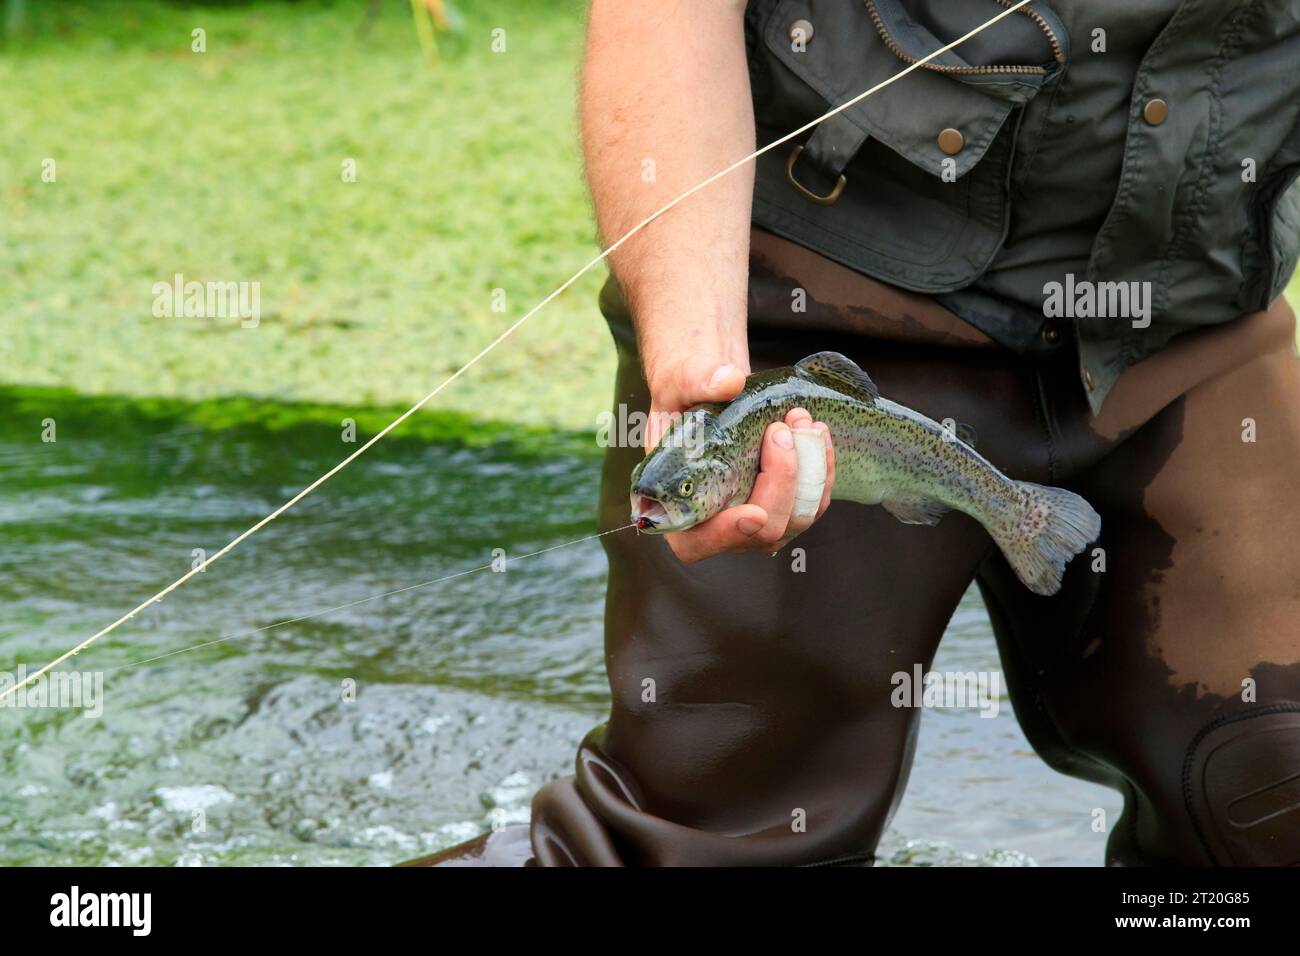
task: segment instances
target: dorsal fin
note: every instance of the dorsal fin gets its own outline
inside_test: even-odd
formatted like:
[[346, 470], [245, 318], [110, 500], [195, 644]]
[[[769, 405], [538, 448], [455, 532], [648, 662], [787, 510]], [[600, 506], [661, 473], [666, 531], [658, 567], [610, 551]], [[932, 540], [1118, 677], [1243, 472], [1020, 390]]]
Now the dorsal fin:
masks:
[[805, 376], [829, 387], [848, 394], [868, 404], [874, 404], [879, 397], [879, 389], [864, 371], [852, 361], [838, 352], [824, 351], [808, 356], [796, 363], [795, 369]]

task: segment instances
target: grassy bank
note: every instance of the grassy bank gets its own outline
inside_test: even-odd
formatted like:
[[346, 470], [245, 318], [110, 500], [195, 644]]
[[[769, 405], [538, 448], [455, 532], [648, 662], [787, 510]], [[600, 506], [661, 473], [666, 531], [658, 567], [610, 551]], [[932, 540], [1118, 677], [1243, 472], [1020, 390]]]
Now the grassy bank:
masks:
[[[297, 443], [301, 435], [310, 435], [315, 446], [335, 449], [340, 459], [407, 410], [402, 405], [372, 406], [273, 401], [237, 396], [201, 400], [132, 396], [101, 396], [88, 403], [77, 389], [0, 385], [0, 439], [39, 450], [47, 418], [55, 423], [58, 440], [83, 435], [110, 436], [127, 448], [141, 436], [162, 429], [190, 429], [210, 433], [240, 432], [268, 448]], [[409, 444], [498, 450], [516, 460], [536, 460], [557, 456], [597, 459], [602, 452], [589, 426], [568, 430], [551, 425], [537, 425], [494, 419], [451, 410], [441, 410], [413, 417], [384, 439], [385, 447]]]
[[[461, 4], [462, 27], [435, 68], [423, 62], [407, 3], [386, 2], [371, 22], [362, 3], [266, 3], [234, 7], [155, 4], [29, 6], [28, 33], [7, 42], [0, 63], [7, 104], [0, 114], [0, 228], [6, 249], [0, 279], [6, 293], [0, 329], [0, 381], [28, 386], [70, 386], [83, 393], [171, 397], [202, 401], [238, 394], [288, 403], [383, 407], [409, 404], [460, 365], [595, 253], [572, 117], [583, 8], [579, 0], [520, 3], [479, 0]], [[608, 400], [611, 366], [607, 334], [593, 304], [601, 273], [595, 270], [436, 401], [436, 407], [490, 419], [587, 428]], [[178, 273], [187, 280], [259, 282], [261, 321], [254, 329], [232, 319], [155, 317], [153, 285]], [[194, 28], [205, 29], [207, 53], [191, 52]], [[506, 52], [492, 52], [492, 30], [505, 29]], [[42, 182], [44, 160], [55, 159], [56, 182]], [[344, 161], [356, 163], [356, 182], [343, 181]], [[495, 289], [504, 290], [504, 311], [493, 310]]]

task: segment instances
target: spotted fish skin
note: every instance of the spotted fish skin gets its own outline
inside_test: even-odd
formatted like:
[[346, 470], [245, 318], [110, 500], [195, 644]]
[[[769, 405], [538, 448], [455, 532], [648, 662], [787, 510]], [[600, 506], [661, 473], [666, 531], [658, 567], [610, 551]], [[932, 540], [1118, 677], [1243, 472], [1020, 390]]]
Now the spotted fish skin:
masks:
[[988, 530], [1023, 583], [1033, 592], [1046, 595], [1058, 592], [1065, 564], [1100, 533], [1100, 517], [1084, 499], [1070, 491], [1010, 479], [949, 429], [910, 408], [881, 397], [866, 373], [839, 353], [817, 353], [790, 367], [754, 373], [736, 399], [724, 405], [699, 406], [668, 430], [659, 446], [635, 469], [632, 485], [633, 512], [648, 500], [662, 504], [666, 518], [655, 531], [685, 530], [750, 497], [758, 474], [763, 434], [770, 423], [782, 420], [792, 408], [801, 407], [829, 427], [835, 450], [834, 499], [882, 506], [903, 523], [934, 525], [947, 510], [956, 509], [976, 519]]

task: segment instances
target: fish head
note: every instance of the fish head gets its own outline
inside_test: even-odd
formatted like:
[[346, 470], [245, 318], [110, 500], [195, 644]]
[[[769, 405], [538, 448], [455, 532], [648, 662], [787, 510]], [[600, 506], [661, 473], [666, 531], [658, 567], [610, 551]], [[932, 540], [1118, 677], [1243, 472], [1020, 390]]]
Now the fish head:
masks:
[[708, 409], [696, 408], [687, 412], [667, 430], [657, 447], [632, 471], [631, 516], [638, 529], [648, 533], [665, 533], [686, 530], [705, 521], [724, 510], [739, 491], [740, 473], [729, 455], [724, 431], [718, 426], [716, 415]]

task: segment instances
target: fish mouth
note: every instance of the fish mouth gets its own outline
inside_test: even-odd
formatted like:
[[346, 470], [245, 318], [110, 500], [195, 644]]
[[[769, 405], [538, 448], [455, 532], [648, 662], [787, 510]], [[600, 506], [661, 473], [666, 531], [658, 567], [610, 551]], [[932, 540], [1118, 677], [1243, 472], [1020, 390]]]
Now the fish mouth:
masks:
[[658, 534], [684, 530], [690, 526], [689, 522], [674, 520], [663, 503], [655, 498], [643, 495], [632, 495], [632, 521], [639, 531]]
[[667, 510], [662, 503], [650, 497], [641, 495], [633, 495], [632, 520], [638, 530], [652, 532], [660, 530], [662, 526], [668, 522]]

